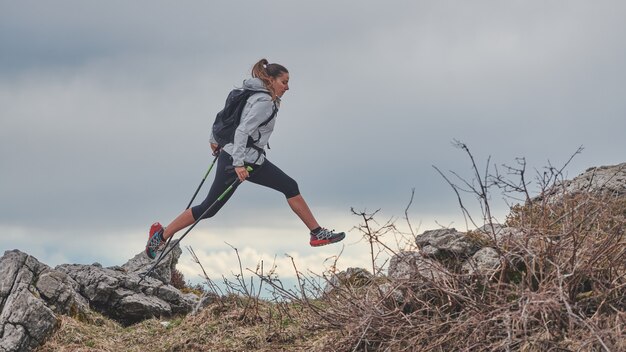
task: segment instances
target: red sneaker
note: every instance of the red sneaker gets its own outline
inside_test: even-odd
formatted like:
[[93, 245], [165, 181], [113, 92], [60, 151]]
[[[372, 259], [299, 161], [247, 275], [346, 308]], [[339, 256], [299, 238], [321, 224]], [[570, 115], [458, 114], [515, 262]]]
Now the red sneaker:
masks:
[[145, 251], [147, 255], [150, 259], [154, 259], [156, 257], [156, 253], [164, 243], [163, 235], [164, 229], [159, 222], [155, 222], [151, 227], [149, 232], [149, 236]]
[[316, 247], [338, 242], [345, 238], [345, 232], [340, 232], [336, 233], [334, 230], [330, 230], [323, 228], [316, 234], [312, 233], [311, 232], [310, 243], [311, 246]]

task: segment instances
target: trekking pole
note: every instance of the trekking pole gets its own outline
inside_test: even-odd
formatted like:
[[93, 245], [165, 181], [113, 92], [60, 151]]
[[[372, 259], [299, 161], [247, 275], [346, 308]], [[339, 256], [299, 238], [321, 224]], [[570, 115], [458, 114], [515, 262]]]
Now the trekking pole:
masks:
[[[180, 238], [177, 244], [179, 244], [182, 240], [199, 222], [207, 214], [212, 210], [214, 206], [218, 204], [225, 197], [238, 185], [243, 182], [237, 178], [234, 182], [229, 185], [229, 186], [205, 211], [185, 232]], [[144, 274], [139, 274], [140, 278], [139, 283], [141, 283], [145, 277], [146, 277], [155, 269], [162, 259], [168, 255], [172, 251], [175, 246], [170, 246], [166, 251], [162, 252], [162, 254], [159, 258]], [[253, 170], [249, 165], [246, 168], [249, 173]], [[169, 238], [171, 239], [173, 236]]]
[[189, 209], [192, 203], [202, 186], [206, 179], [216, 162], [218, 158], [219, 154], [215, 156], [215, 157], [209, 168], [201, 181], [201, 182], [195, 192], [186, 208], [187, 209]]
[[[216, 154], [214, 159], [199, 185], [196, 190], [185, 210], [189, 209], [195, 198], [202, 186], [209, 174], [216, 162], [220, 154]], [[158, 261], [159, 263], [163, 256], [163, 254], [168, 247], [173, 237], [173, 236], [168, 239], [168, 240], [162, 250], [158, 258], [157, 259], [157, 263]]]

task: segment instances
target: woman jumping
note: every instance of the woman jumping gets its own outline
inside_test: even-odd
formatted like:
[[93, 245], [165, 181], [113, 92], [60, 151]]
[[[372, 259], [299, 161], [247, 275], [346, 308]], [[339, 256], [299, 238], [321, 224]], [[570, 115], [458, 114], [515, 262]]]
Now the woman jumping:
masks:
[[[158, 250], [177, 232], [193, 224], [198, 220], [213, 217], [222, 207], [232, 195], [239, 184], [234, 180], [247, 181], [271, 188], [284, 194], [290, 207], [310, 230], [310, 246], [321, 246], [341, 241], [345, 238], [345, 233], [327, 229], [320, 226], [300, 193], [297, 183], [265, 157], [265, 149], [274, 127], [282, 96], [289, 88], [289, 72], [284, 66], [261, 59], [252, 67], [252, 77], [243, 81], [243, 89], [256, 92], [247, 99], [243, 109], [240, 122], [235, 132], [233, 141], [220, 148], [212, 133], [210, 140], [213, 154], [218, 156], [215, 179], [205, 200], [200, 204], [184, 211], [165, 228], [157, 222], [151, 226], [145, 254], [154, 259]], [[235, 187], [216, 204], [215, 202], [233, 182]], [[247, 166], [252, 167], [252, 172], [248, 171]], [[210, 206], [215, 203], [214, 207], [207, 212]]]

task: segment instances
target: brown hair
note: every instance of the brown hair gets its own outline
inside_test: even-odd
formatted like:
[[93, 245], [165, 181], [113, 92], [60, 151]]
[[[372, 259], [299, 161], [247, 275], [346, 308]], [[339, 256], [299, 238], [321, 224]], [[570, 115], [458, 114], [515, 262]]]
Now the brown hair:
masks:
[[263, 58], [256, 63], [253, 67], [251, 73], [253, 77], [261, 79], [265, 86], [270, 92], [272, 96], [272, 100], [276, 100], [276, 95], [272, 87], [271, 82], [271, 78], [275, 78], [279, 77], [282, 73], [288, 73], [288, 70], [283, 66], [279, 64], [275, 63], [269, 63], [267, 59]]

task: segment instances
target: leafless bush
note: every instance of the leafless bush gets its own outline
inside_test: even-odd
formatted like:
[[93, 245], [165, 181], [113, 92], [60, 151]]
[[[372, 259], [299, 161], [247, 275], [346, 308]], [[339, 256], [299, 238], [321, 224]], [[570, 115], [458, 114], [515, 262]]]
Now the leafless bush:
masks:
[[184, 275], [177, 269], [173, 267], [171, 274], [171, 285], [178, 289], [182, 289], [186, 287]]
[[[568, 194], [558, 191], [564, 169], [551, 166], [536, 174], [541, 197], [531, 198], [523, 159], [517, 159], [518, 167], [504, 167], [519, 180], [511, 180], [499, 173], [480, 172], [467, 146], [458, 144], [471, 158], [475, 179], [470, 182], [454, 173], [464, 186], [458, 187], [440, 171], [456, 193], [467, 220], [475, 226], [485, 224], [491, 235], [487, 243], [501, 254], [501, 265], [498, 272], [487, 280], [444, 267], [438, 277], [416, 276], [406, 280], [391, 280], [381, 275], [383, 269], [375, 265], [377, 257], [383, 252], [392, 255], [397, 253], [382, 242], [381, 236], [399, 232], [391, 221], [374, 229], [376, 213], [352, 212], [363, 220], [357, 228], [370, 245], [373, 272], [377, 277], [365, 285], [327, 281], [333, 290], [325, 294], [314, 309], [321, 321], [344, 332], [332, 345], [336, 350], [437, 351], [463, 350], [510, 351], [582, 351], [593, 350], [616, 351], [625, 349], [626, 295], [626, 199], [592, 193]], [[504, 225], [517, 228], [522, 235], [502, 241], [496, 237], [498, 225], [491, 212], [489, 191], [494, 187], [504, 190], [509, 199], [522, 200], [521, 204], [513, 205]], [[464, 190], [472, 194], [480, 201], [482, 221], [476, 222], [465, 206], [461, 195]]]
[[[467, 235], [480, 236], [478, 243], [494, 248], [500, 256], [500, 267], [488, 277], [463, 272], [458, 265], [439, 262], [432, 263], [433, 276], [417, 271], [405, 279], [391, 278], [383, 275], [388, 263], [380, 258], [398, 256], [405, 248], [391, 248], [385, 239], [393, 235], [398, 244], [416, 235], [407, 214], [413, 195], [405, 213], [408, 230], [403, 232], [392, 218], [380, 225], [375, 218], [378, 212], [352, 211], [362, 221], [355, 228], [369, 245], [372, 276], [338, 275], [335, 258], [328, 271], [323, 273], [301, 272], [292, 257], [293, 268], [299, 284], [294, 288], [285, 287], [272, 266], [268, 271], [262, 264], [248, 272], [262, 281], [281, 305], [271, 309], [259, 303], [259, 296], [243, 278], [242, 267], [230, 291], [246, 298], [242, 313], [263, 318], [270, 327], [286, 317], [297, 320], [306, 319], [306, 329], [334, 331], [321, 348], [309, 350], [357, 351], [626, 351], [626, 199], [593, 192], [571, 194], [560, 188], [564, 168], [548, 167], [535, 175], [539, 196], [533, 199], [524, 159], [516, 159], [517, 166], [492, 167], [481, 172], [467, 146], [457, 141], [457, 146], [467, 153], [472, 163], [473, 179], [469, 181], [451, 171], [463, 186], [458, 186], [444, 173], [436, 169], [454, 190], [468, 225], [483, 229], [482, 233], [471, 231]], [[511, 204], [509, 216], [500, 225], [492, 214], [491, 189], [499, 190]], [[470, 194], [478, 200], [481, 209], [480, 220], [468, 212], [462, 194]], [[517, 236], [498, 238], [498, 230], [502, 226], [516, 229]]]

